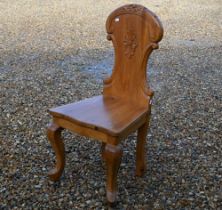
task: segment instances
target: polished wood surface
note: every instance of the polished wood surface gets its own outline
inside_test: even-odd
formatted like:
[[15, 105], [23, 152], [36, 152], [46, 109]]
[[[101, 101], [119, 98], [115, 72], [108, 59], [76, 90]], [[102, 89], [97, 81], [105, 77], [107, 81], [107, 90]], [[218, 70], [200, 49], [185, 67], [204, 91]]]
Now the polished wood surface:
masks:
[[69, 121], [82, 126], [105, 132], [113, 136], [120, 136], [122, 132], [138, 119], [140, 119], [147, 114], [147, 107], [139, 107], [125, 101], [120, 98], [111, 97], [105, 96], [98, 96], [91, 98], [87, 99], [74, 103], [69, 104], [52, 109], [49, 110], [50, 114], [58, 118], [62, 118]]
[[147, 82], [146, 71], [148, 58], [152, 51], [158, 48], [158, 42], [162, 39], [163, 33], [162, 25], [156, 15], [143, 6], [134, 4], [129, 4], [119, 8], [110, 14], [106, 22], [107, 38], [113, 42], [115, 53], [115, 62], [111, 76], [104, 81], [103, 95], [94, 97], [77, 102], [50, 109], [49, 112], [53, 117], [53, 123], [48, 128], [48, 137], [55, 151], [56, 157], [56, 168], [50, 172], [49, 177], [54, 181], [58, 180], [61, 175], [64, 168], [65, 162], [64, 146], [60, 137], [62, 129], [67, 129], [76, 133], [98, 140], [102, 142], [101, 151], [103, 160], [107, 163], [107, 178], [106, 189], [107, 199], [110, 204], [115, 203], [117, 195], [117, 175], [121, 160], [122, 154], [122, 149], [119, 143], [131, 133], [138, 130], [138, 135], [136, 153], [136, 176], [142, 176], [146, 167], [145, 149], [147, 132], [151, 111], [151, 101], [153, 93]]
[[158, 43], [161, 39], [163, 35], [162, 25], [158, 19], [152, 12], [140, 5], [126, 5], [114, 11], [108, 18], [106, 24], [106, 29], [108, 34], [107, 38], [113, 42], [115, 53], [115, 62], [112, 75], [104, 81], [104, 87], [103, 94], [110, 96], [120, 97], [136, 106], [142, 106], [148, 108], [150, 98], [153, 94], [153, 92], [147, 84], [146, 71], [148, 57], [152, 51], [154, 49], [158, 48]]

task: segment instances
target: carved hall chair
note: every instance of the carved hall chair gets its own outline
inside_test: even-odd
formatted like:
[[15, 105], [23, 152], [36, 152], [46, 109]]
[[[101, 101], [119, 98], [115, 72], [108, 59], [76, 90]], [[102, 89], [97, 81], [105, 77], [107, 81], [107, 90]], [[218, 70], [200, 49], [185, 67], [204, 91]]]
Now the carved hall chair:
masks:
[[102, 143], [101, 148], [102, 157], [106, 164], [107, 168], [106, 197], [109, 203], [112, 204], [116, 201], [117, 189], [117, 174], [121, 162], [122, 150], [120, 143], [130, 134], [138, 129], [138, 134], [136, 150], [136, 176], [142, 176], [146, 167], [145, 160], [145, 148], [147, 133], [151, 111], [151, 100], [154, 93], [147, 84], [146, 71], [148, 58], [153, 50], [158, 48], [158, 42], [162, 39], [163, 33], [163, 29], [161, 23], [155, 14], [143, 6], [134, 4], [130, 4], [121, 7], [112, 12], [109, 16], [106, 23], [107, 39], [112, 41], [115, 49], [115, 62], [112, 74], [108, 79], [104, 80], [104, 86], [102, 95], [90, 98], [77, 102], [50, 109], [49, 113], [53, 116], [53, 120], [47, 131], [48, 138], [55, 152], [56, 158], [56, 165], [54, 169], [49, 172], [49, 178], [55, 182], [59, 179], [63, 171], [65, 163], [65, 152], [64, 145], [61, 138], [61, 130], [67, 129], [81, 135], [99, 140]]

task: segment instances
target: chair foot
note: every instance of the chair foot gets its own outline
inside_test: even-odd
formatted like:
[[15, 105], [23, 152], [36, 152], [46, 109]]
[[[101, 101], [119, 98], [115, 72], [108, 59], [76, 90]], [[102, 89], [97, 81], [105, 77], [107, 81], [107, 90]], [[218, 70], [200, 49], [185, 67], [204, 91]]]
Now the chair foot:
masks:
[[117, 193], [117, 176], [119, 168], [121, 161], [122, 153], [122, 149], [120, 145], [115, 146], [115, 145], [106, 144], [104, 151], [104, 160], [106, 161], [107, 167], [107, 174], [106, 191], [106, 195], [109, 205], [115, 205], [116, 201]]
[[136, 171], [135, 175], [138, 176], [143, 176], [146, 169], [146, 157], [145, 159], [146, 153], [146, 148], [145, 150], [146, 142], [146, 138], [148, 130], [149, 124], [149, 116], [148, 119], [146, 123], [141, 126], [138, 130], [137, 144], [136, 149]]
[[112, 202], [109, 201], [107, 197], [107, 200], [108, 206], [112, 208], [116, 207], [118, 202], [116, 200], [117, 195], [115, 195], [115, 200]]
[[49, 126], [47, 129], [47, 135], [52, 147], [54, 150], [56, 157], [56, 163], [55, 168], [49, 171], [48, 175], [50, 179], [50, 180], [55, 181], [59, 180], [59, 179], [61, 176], [64, 169], [65, 163], [65, 151], [63, 142], [61, 138], [61, 131], [64, 129], [53, 123], [49, 125]]

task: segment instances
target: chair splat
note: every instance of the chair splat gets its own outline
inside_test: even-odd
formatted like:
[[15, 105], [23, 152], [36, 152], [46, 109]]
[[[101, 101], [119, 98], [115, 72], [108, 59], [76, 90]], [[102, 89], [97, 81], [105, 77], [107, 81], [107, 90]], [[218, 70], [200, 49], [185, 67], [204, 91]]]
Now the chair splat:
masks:
[[131, 4], [119, 8], [112, 12], [108, 18], [106, 24], [107, 35], [108, 40], [112, 40], [115, 51], [115, 63], [111, 77], [104, 81], [104, 95], [111, 95], [115, 97], [120, 97], [130, 101], [140, 106], [147, 106], [149, 98], [152, 97], [152, 91], [147, 84], [146, 71], [147, 62], [150, 55], [153, 50], [158, 48], [158, 42], [162, 39], [163, 33], [163, 29], [159, 19], [150, 11], [141, 5]]

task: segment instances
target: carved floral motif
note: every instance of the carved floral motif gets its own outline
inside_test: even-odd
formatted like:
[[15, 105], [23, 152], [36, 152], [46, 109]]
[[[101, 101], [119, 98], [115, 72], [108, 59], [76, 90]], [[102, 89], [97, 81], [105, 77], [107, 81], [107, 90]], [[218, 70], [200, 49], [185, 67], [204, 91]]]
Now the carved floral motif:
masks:
[[129, 4], [131, 5], [127, 5], [123, 7], [123, 11], [124, 10], [130, 13], [134, 13], [138, 15], [141, 15], [143, 11], [144, 7], [139, 5], [133, 4]]
[[138, 45], [137, 41], [136, 34], [135, 34], [133, 29], [128, 29], [126, 34], [124, 38], [123, 45], [124, 43], [124, 54], [129, 58], [131, 58], [133, 56]]

